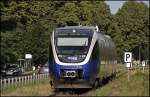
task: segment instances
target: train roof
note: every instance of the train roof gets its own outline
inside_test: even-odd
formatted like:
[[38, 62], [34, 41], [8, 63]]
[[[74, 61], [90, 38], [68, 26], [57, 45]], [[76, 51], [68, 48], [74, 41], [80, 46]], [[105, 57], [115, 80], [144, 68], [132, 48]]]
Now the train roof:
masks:
[[112, 40], [110, 36], [108, 35], [103, 34], [101, 33], [97, 33], [98, 37], [98, 38], [103, 39], [107, 39]]
[[64, 27], [56, 28], [57, 29], [89, 29], [96, 30], [96, 27], [92, 26], [68, 26]]

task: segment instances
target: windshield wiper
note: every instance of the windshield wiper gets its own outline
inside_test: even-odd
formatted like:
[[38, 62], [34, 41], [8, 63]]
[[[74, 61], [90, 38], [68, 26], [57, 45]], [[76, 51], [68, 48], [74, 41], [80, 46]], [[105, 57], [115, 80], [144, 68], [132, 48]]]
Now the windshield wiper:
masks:
[[87, 41], [86, 40], [85, 43], [81, 46], [88, 46], [86, 45]]

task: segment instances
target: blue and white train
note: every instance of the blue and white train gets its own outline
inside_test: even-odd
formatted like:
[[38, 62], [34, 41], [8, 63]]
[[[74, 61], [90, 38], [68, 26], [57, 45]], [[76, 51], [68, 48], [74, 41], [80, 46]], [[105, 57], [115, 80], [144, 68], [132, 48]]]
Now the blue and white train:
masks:
[[114, 76], [116, 72], [116, 51], [115, 46], [110, 37], [99, 32], [98, 27], [82, 26], [67, 26], [69, 27], [64, 27], [56, 28], [53, 32], [51, 36], [51, 40], [49, 50], [49, 67], [50, 81], [50, 85], [57, 89], [62, 88], [91, 88], [97, 85], [105, 79], [110, 76]]

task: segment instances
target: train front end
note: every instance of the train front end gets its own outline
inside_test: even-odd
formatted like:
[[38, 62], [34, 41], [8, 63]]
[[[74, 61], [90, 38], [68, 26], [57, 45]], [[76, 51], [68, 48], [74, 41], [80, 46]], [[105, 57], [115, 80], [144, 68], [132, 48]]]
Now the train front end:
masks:
[[54, 85], [54, 88], [92, 88], [93, 82], [98, 71], [99, 66], [98, 61], [91, 56], [93, 51], [94, 46], [97, 38], [96, 32], [94, 29], [88, 28], [72, 27], [70, 28], [58, 28], [53, 32], [51, 40], [51, 43], [53, 55], [53, 60], [49, 61], [49, 65], [50, 71], [51, 80], [50, 82], [53, 87]]

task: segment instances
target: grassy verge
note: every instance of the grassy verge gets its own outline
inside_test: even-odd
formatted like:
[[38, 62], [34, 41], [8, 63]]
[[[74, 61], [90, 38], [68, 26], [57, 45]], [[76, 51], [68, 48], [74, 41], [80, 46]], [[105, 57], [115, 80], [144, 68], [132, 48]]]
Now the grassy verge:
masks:
[[86, 94], [86, 95], [90, 96], [88, 95], [92, 96], [90, 95], [95, 96], [149, 96], [149, 72], [147, 71], [144, 73], [141, 72], [143, 71], [139, 71], [134, 74], [130, 76], [130, 81], [128, 81], [127, 76], [123, 76], [113, 80], [113, 81], [102, 87], [94, 91], [92, 91]]
[[48, 85], [48, 80], [44, 80], [38, 83], [25, 85], [26, 86], [16, 87], [17, 86], [7, 88], [3, 90], [1, 90], [1, 96], [32, 96], [30, 95], [35, 96], [47, 96], [51, 94], [50, 89], [51, 89], [49, 83]]
[[[135, 73], [133, 72], [130, 73], [130, 80], [128, 83], [127, 75], [124, 75], [120, 77], [114, 79], [110, 82], [104, 86], [101, 87], [95, 90], [92, 90], [86, 93], [80, 95], [83, 96], [149, 96], [149, 72], [148, 70], [143, 73], [142, 72], [141, 70]], [[30, 84], [20, 87], [12, 87], [1, 91], [1, 96], [48, 96], [52, 94], [53, 94], [53, 90], [51, 89], [49, 83], [48, 85], [48, 80], [44, 80], [38, 83], [32, 84]]]

